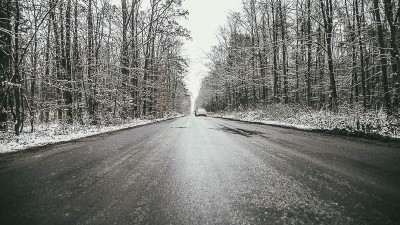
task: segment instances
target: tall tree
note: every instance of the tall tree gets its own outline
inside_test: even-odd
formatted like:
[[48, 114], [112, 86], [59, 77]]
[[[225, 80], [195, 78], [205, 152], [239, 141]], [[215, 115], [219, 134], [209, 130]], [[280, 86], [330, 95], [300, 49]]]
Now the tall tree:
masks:
[[338, 96], [337, 94], [335, 74], [334, 70], [333, 55], [333, 45], [332, 41], [333, 29], [333, 7], [332, 0], [325, 0], [324, 4], [324, 0], [320, 0], [320, 5], [322, 12], [324, 24], [324, 28], [326, 36], [326, 44], [328, 63], [329, 74], [330, 86], [330, 101], [331, 109], [332, 109], [336, 112], [338, 109], [338, 104], [337, 100]]
[[[359, 0], [354, 0], [354, 6], [356, 18], [358, 41], [360, 56], [360, 61], [361, 77], [362, 81], [361, 85], [363, 96], [363, 103], [364, 111], [366, 111], [367, 107], [367, 100], [366, 79], [365, 64], [363, 42], [361, 31], [362, 31], [362, 22], [359, 7]], [[363, 4], [360, 5], [363, 6]]]
[[390, 32], [390, 48], [392, 73], [393, 73], [394, 88], [393, 95], [394, 93], [393, 102], [393, 108], [396, 110], [400, 109], [400, 75], [399, 71], [400, 67], [400, 55], [398, 47], [398, 27], [400, 24], [400, 3], [397, 2], [397, 11], [395, 7], [395, 2], [392, 2], [392, 0], [384, 0], [384, 9]]
[[374, 7], [373, 9], [376, 22], [378, 39], [380, 56], [380, 60], [382, 76], [383, 89], [384, 93], [384, 100], [388, 115], [392, 115], [392, 109], [390, 96], [389, 89], [388, 77], [387, 64], [387, 59], [385, 55], [386, 54], [385, 52], [386, 46], [384, 38], [384, 30], [383, 25], [381, 19], [379, 4], [379, 0], [373, 0]]
[[15, 10], [14, 33], [14, 39], [13, 62], [13, 67], [14, 73], [13, 73], [11, 81], [13, 85], [14, 99], [13, 105], [15, 108], [11, 111], [13, 111], [14, 123], [14, 131], [16, 135], [20, 134], [23, 123], [23, 98], [21, 86], [22, 82], [20, 71], [19, 63], [20, 57], [19, 53], [20, 35], [19, 31], [20, 23], [20, 10], [19, 1], [15, 1]]

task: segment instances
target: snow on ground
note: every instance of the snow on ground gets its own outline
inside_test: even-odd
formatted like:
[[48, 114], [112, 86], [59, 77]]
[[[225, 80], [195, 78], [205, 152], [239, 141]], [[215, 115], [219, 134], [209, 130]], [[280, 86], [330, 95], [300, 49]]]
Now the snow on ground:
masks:
[[11, 132], [5, 133], [0, 133], [0, 153], [7, 153], [22, 150], [33, 147], [43, 146], [49, 144], [79, 139], [81, 138], [114, 131], [139, 126], [182, 116], [183, 115], [174, 115], [174, 116], [157, 119], [133, 119], [128, 122], [117, 125], [112, 125], [108, 126], [104, 125], [66, 125], [54, 124], [36, 125], [34, 132], [27, 131], [31, 128], [27, 126], [24, 131], [18, 137]]
[[250, 122], [257, 122], [266, 124], [283, 126], [307, 130], [336, 130], [351, 133], [377, 135], [385, 137], [400, 138], [400, 120], [395, 117], [391, 117], [388, 119], [386, 114], [381, 110], [372, 111], [364, 113], [360, 110], [349, 109], [344, 107], [340, 109], [338, 113], [334, 113], [326, 110], [317, 111], [309, 108], [296, 105], [288, 105], [279, 104], [275, 105], [272, 105], [262, 109], [232, 112], [224, 112], [220, 114], [215, 114], [213, 116], [233, 119]]

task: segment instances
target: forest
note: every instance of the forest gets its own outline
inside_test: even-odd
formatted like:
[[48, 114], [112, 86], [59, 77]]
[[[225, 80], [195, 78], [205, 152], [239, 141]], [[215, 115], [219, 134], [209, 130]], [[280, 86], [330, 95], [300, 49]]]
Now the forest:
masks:
[[[197, 107], [203, 107], [212, 112], [241, 112], [252, 109], [266, 109], [278, 106], [288, 109], [296, 108], [301, 111], [329, 112], [333, 115], [345, 112], [350, 120], [356, 115], [361, 118], [367, 115], [383, 113], [387, 123], [398, 130], [400, 116], [399, 112], [400, 106], [400, 58], [399, 54], [400, 36], [400, 5], [398, 1], [386, 0], [320, 0], [316, 1], [306, 0], [244, 0], [241, 12], [232, 12], [228, 18], [226, 25], [221, 27], [218, 35], [219, 43], [208, 56], [209, 60], [209, 74], [204, 81], [196, 103]], [[360, 119], [355, 119], [355, 126], [360, 129]]]
[[191, 37], [188, 31], [177, 22], [189, 13], [181, 8], [181, 0], [152, 0], [148, 2], [141, 0], [121, 0], [120, 6], [116, 6], [109, 0], [0, 0], [0, 127], [3, 132], [12, 132], [17, 135], [21, 133], [24, 127], [34, 130], [36, 124], [110, 124], [117, 120], [135, 118], [158, 118], [173, 113], [186, 113], [190, 106], [190, 97], [183, 80], [188, 68], [188, 61], [181, 54], [183, 42]]

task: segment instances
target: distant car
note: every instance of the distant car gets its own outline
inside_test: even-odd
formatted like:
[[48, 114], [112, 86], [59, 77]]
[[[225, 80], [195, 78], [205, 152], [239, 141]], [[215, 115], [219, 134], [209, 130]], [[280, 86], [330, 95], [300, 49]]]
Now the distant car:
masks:
[[197, 117], [198, 116], [207, 116], [207, 113], [205, 109], [199, 108], [201, 109], [197, 109], [195, 112], [195, 116]]

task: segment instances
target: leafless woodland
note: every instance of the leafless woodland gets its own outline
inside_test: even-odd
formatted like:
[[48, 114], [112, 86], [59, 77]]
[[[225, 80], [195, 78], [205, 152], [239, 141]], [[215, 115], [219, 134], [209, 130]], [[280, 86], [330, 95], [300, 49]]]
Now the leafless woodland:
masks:
[[145, 7], [142, 0], [121, 0], [121, 6], [114, 6], [110, 0], [0, 0], [0, 95], [1, 129], [19, 134], [24, 126], [31, 126], [32, 131], [37, 123], [86, 124], [112, 123], [114, 119], [160, 117], [172, 112], [186, 113], [190, 105], [190, 98], [183, 83], [183, 78], [187, 69], [187, 60], [181, 56], [181, 48], [184, 40], [189, 38], [189, 32], [178, 24], [178, 20], [186, 16], [188, 12], [182, 9], [180, 0], [153, 0]]
[[351, 114], [384, 111], [390, 123], [399, 126], [400, 76], [399, 72], [400, 66], [399, 46], [400, 42], [400, 6], [398, 1], [386, 0], [320, 0], [316, 1], [306, 0], [244, 0], [241, 12], [235, 12], [230, 15], [226, 26], [221, 27], [219, 34], [219, 43], [210, 54], [210, 75], [204, 80], [197, 104], [205, 107], [210, 111], [241, 111], [253, 108], [268, 108], [269, 105], [282, 104], [300, 108], [305, 107], [311, 110], [322, 110], [336, 113], [344, 109]]

